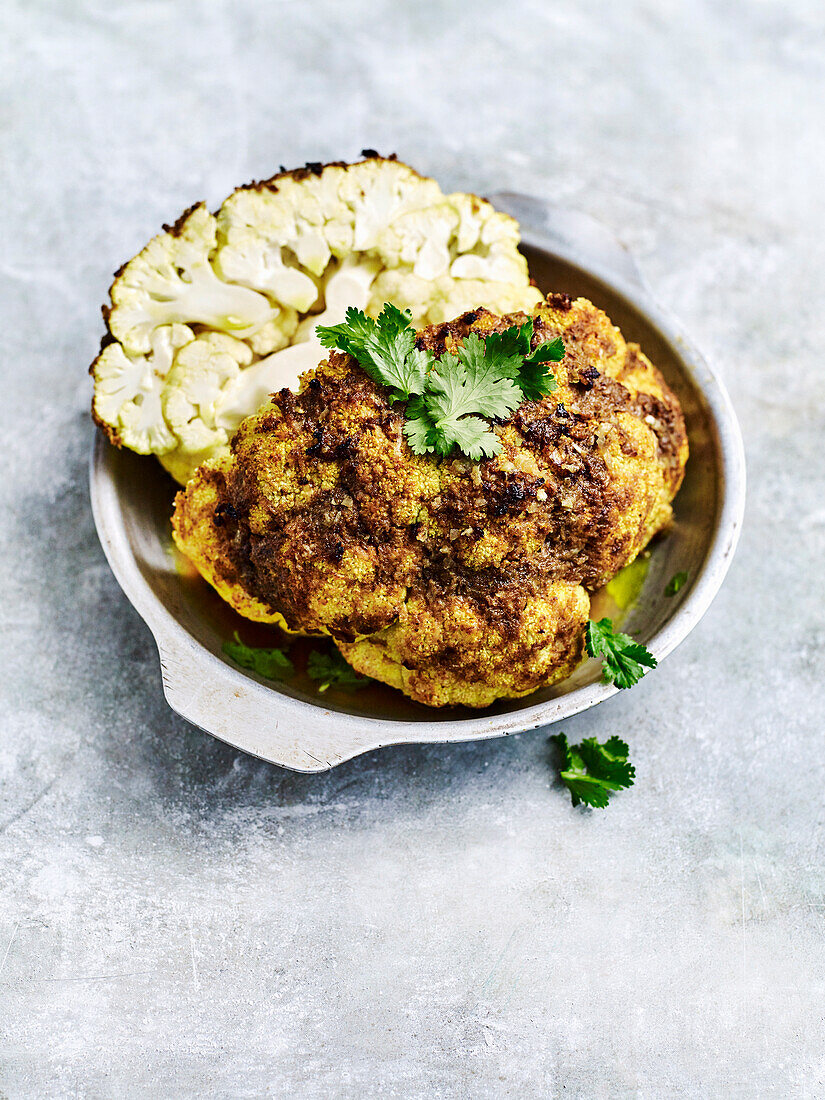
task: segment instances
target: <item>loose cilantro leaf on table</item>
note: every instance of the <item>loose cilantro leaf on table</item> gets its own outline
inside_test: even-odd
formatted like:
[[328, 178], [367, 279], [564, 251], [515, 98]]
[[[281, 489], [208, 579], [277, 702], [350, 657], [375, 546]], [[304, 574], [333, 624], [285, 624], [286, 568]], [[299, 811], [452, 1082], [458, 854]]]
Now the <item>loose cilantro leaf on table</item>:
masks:
[[323, 347], [340, 349], [355, 357], [370, 378], [390, 388], [390, 401], [407, 400], [404, 432], [415, 454], [435, 453], [446, 458], [456, 447], [473, 460], [498, 454], [502, 445], [488, 421], [505, 418], [525, 400], [538, 400], [557, 389], [555, 380], [546, 363], [561, 361], [565, 351], [560, 337], [532, 349], [533, 321], [482, 337], [475, 333], [469, 334], [460, 347], [436, 360], [432, 353], [416, 347], [410, 316], [387, 303], [375, 322], [358, 309], [349, 308], [344, 324], [316, 328]]
[[280, 680], [294, 673], [293, 664], [281, 648], [271, 648], [251, 647], [242, 642], [237, 632], [235, 632], [234, 639], [223, 644], [223, 652], [232, 660], [241, 667], [251, 669], [264, 678], [275, 680]]
[[602, 658], [604, 680], [621, 688], [630, 688], [640, 680], [645, 673], [645, 668], [656, 668], [657, 662], [655, 658], [644, 645], [635, 641], [629, 635], [615, 631], [612, 622], [608, 617], [597, 621], [589, 620], [586, 631], [585, 639], [586, 649], [589, 656]]
[[632, 786], [635, 779], [635, 767], [628, 762], [628, 745], [616, 736], [612, 737], [602, 744], [591, 738], [584, 739], [579, 745], [571, 746], [564, 734], [560, 733], [552, 738], [562, 752], [562, 763], [560, 777], [570, 792], [574, 807], [582, 803], [592, 807], [602, 808], [607, 806], [612, 792]]
[[307, 668], [307, 674], [313, 680], [318, 681], [318, 692], [323, 693], [332, 685], [348, 688], [358, 689], [372, 682], [371, 678], [358, 675], [352, 667], [348, 664], [337, 650], [331, 653], [314, 650], [309, 653]]
[[689, 577], [687, 571], [679, 571], [669, 581], [664, 590], [665, 597], [672, 597], [676, 595], [684, 585]]

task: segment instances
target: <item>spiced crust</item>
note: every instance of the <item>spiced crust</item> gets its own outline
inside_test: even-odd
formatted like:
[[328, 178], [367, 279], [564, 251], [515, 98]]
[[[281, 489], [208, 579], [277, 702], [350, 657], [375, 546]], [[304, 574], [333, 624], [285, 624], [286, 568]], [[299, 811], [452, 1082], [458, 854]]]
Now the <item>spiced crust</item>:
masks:
[[[354, 359], [338, 352], [304, 376], [299, 394], [282, 389], [259, 414], [244, 421], [232, 442], [232, 456], [219, 471], [205, 467], [177, 498], [174, 522], [177, 542], [208, 578], [223, 577], [221, 593], [250, 618], [282, 615], [290, 629], [331, 634], [355, 668], [386, 680], [424, 702], [484, 705], [498, 697], [523, 694], [566, 676], [581, 656], [588, 593], [616, 575], [668, 521], [687, 457], [687, 435], [678, 401], [636, 345], [628, 345], [606, 316], [586, 300], [553, 295], [534, 314], [534, 345], [561, 335], [565, 345], [564, 360], [553, 367], [558, 389], [539, 402], [526, 402], [494, 427], [503, 445], [499, 456], [483, 461], [413, 455], [403, 434], [404, 405], [388, 403], [386, 390], [369, 379]], [[473, 332], [483, 335], [525, 322], [525, 313], [499, 317], [481, 308], [418, 333], [417, 343], [439, 357]], [[212, 517], [203, 513], [207, 483]]]

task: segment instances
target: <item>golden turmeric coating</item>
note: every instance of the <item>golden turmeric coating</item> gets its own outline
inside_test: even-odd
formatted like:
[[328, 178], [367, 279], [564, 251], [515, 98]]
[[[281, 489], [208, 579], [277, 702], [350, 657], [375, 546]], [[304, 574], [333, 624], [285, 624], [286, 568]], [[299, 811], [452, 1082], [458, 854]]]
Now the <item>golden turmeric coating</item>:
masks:
[[[243, 422], [232, 442], [232, 454], [219, 464], [202, 466], [177, 499], [173, 525], [176, 543], [236, 611], [256, 621], [284, 623], [289, 630], [332, 635], [351, 666], [429, 705], [487, 706], [498, 698], [521, 696], [565, 678], [581, 659], [591, 592], [635, 558], [655, 533], [668, 523], [687, 457], [687, 438], [679, 403], [646, 357], [590, 301], [553, 294], [535, 310], [533, 346], [562, 335], [566, 356], [553, 368], [559, 388], [539, 402], [525, 402], [495, 428], [503, 447], [496, 457], [482, 461], [413, 455], [403, 434], [404, 406], [389, 404], [386, 390], [369, 379], [352, 357], [338, 353], [303, 376], [299, 394], [281, 390], [259, 413]], [[526, 321], [524, 312], [500, 317], [481, 309], [419, 332], [418, 342], [438, 356], [474, 331], [482, 335]]]

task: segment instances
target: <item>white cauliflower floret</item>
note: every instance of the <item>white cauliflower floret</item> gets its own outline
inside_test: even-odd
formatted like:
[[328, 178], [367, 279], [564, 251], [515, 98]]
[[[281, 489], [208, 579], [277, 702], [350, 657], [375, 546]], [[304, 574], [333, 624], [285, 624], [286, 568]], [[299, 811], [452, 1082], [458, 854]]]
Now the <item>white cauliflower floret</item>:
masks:
[[[198, 456], [198, 465], [207, 458], [228, 452], [228, 441], [251, 408], [258, 409], [270, 394], [294, 383], [295, 379], [328, 355], [315, 334], [315, 325], [337, 323], [351, 304], [364, 308], [375, 271], [375, 265], [359, 264], [350, 256], [330, 278], [327, 288], [325, 312], [305, 320], [296, 336], [301, 341], [252, 364], [253, 352], [247, 343], [224, 334], [210, 333], [200, 336], [181, 348], [166, 379], [162, 401], [165, 420], [177, 438], [184, 453]], [[161, 462], [176, 476], [176, 471], [188, 468], [177, 452], [170, 460], [166, 454], [160, 454]]]
[[220, 406], [221, 399], [241, 375], [241, 368], [250, 364], [253, 356], [251, 348], [243, 342], [221, 333], [209, 333], [199, 337], [181, 349], [167, 378], [162, 400], [163, 412], [167, 422], [185, 450], [195, 452], [222, 445], [228, 441], [229, 432], [222, 422]]
[[216, 259], [216, 267], [222, 278], [265, 292], [296, 311], [307, 312], [317, 301], [319, 290], [315, 281], [300, 269], [284, 264], [281, 245], [260, 236], [246, 235], [231, 246], [224, 247]]
[[128, 355], [119, 343], [111, 343], [104, 347], [95, 363], [95, 389], [93, 412], [97, 420], [108, 426], [111, 434], [123, 439], [131, 449], [143, 454], [163, 454], [178, 446], [178, 440], [164, 420], [161, 407], [161, 397], [165, 379], [171, 367], [176, 350], [193, 340], [194, 334], [187, 326], [177, 324], [158, 327], [152, 332], [149, 354]]
[[278, 388], [296, 385], [300, 375], [326, 356], [313, 332], [317, 324], [337, 324], [351, 305], [377, 316], [386, 301], [410, 310], [417, 329], [479, 306], [501, 313], [532, 309], [542, 296], [530, 283], [526, 263], [518, 250], [518, 225], [474, 195], [444, 194], [438, 184], [395, 160], [372, 157], [356, 164], [311, 165], [235, 191], [213, 217], [201, 203], [155, 238], [115, 277], [107, 319], [113, 338], [91, 367], [95, 379], [94, 416], [113, 441], [142, 453], [155, 453], [178, 480], [185, 481], [198, 464], [225, 451], [234, 429]]

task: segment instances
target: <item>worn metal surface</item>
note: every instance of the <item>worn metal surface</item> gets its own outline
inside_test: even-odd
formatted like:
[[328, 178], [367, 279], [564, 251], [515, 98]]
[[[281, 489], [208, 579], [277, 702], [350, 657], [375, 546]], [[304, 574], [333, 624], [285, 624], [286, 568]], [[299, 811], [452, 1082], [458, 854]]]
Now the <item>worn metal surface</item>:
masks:
[[[823, 315], [823, 12], [813, 3], [583, 3], [435, 4], [26, 2], [10, 0], [0, 10], [4, 238], [0, 261], [2, 356], [0, 831], [0, 1095], [19, 1096], [820, 1096], [825, 1090], [823, 629], [818, 587], [825, 550]], [[83, 375], [100, 333], [99, 309], [111, 270], [196, 197], [218, 202], [237, 181], [268, 174], [277, 164], [354, 154], [364, 145], [398, 152], [451, 187], [525, 192], [590, 213], [629, 245], [659, 302], [676, 314], [725, 379], [743, 427], [751, 483], [741, 544], [722, 593], [688, 639], [641, 685], [563, 723], [569, 736], [622, 734], [630, 741], [639, 781], [602, 814], [573, 811], [554, 781], [546, 730], [471, 744], [387, 747], [317, 776], [292, 774], [229, 749], [171, 714], [162, 696], [153, 640], [116, 585], [95, 538], [86, 486], [89, 384]]]

